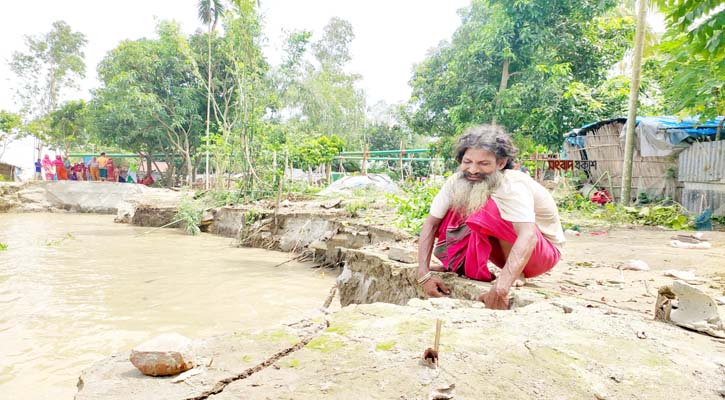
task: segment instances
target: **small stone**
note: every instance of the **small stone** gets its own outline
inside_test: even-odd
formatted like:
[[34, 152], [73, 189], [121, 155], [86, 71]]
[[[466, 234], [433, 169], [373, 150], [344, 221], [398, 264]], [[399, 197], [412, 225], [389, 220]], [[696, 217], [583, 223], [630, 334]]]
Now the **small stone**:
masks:
[[139, 345], [131, 351], [130, 362], [145, 375], [154, 376], [162, 376], [175, 375], [188, 370], [194, 367], [194, 363], [190, 351], [191, 340], [177, 333], [163, 334]]

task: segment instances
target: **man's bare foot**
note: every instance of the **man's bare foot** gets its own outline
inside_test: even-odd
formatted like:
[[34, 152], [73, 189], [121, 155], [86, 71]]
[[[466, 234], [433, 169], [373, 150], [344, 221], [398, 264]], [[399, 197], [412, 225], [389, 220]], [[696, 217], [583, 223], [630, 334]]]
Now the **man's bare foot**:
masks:
[[523, 273], [514, 281], [513, 286], [514, 287], [523, 287], [526, 283], [526, 279]]

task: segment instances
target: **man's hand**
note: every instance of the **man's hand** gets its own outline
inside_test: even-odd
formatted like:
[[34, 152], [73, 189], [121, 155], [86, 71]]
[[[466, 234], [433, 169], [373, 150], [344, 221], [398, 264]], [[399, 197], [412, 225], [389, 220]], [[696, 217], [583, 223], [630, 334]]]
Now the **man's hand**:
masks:
[[508, 290], [499, 289], [494, 285], [490, 291], [482, 293], [479, 297], [479, 300], [483, 302], [487, 309], [502, 310], [508, 310], [509, 308]]
[[427, 296], [432, 297], [441, 297], [450, 295], [450, 291], [440, 278], [436, 276], [432, 276], [429, 280], [422, 284], [423, 291]]

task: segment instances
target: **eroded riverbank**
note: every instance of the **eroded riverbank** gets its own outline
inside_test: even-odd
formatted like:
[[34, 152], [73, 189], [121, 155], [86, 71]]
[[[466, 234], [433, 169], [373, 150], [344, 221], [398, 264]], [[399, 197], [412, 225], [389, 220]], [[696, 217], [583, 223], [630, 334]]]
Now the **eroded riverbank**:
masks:
[[[121, 351], [84, 369], [76, 399], [217, 398], [348, 398], [353, 395], [364, 398], [427, 398], [437, 390], [457, 385], [458, 398], [492, 397], [539, 398], [657, 399], [672, 392], [686, 398], [720, 398], [725, 391], [722, 340], [653, 320], [657, 289], [674, 281], [665, 272], [669, 269], [689, 270], [700, 279], [696, 287], [713, 297], [722, 294], [725, 280], [720, 270], [725, 254], [725, 232], [707, 232], [706, 237], [713, 246], [703, 251], [670, 247], [670, 238], [682, 232], [634, 228], [584, 230], [581, 236], [570, 237], [562, 261], [553, 271], [514, 291], [518, 310], [490, 311], [474, 300], [487, 284], [445, 275], [455, 300], [423, 301], [415, 277], [414, 238], [390, 227], [389, 211], [372, 204], [362, 215], [352, 219], [339, 199], [321, 199], [317, 201], [290, 204], [275, 211], [269, 203], [243, 207], [225, 207], [211, 210], [210, 231], [230, 238], [227, 242], [300, 253], [321, 263], [343, 265], [343, 271], [338, 281], [342, 311], [296, 315], [296, 323], [281, 324], [261, 330], [252, 325], [217, 336], [194, 335], [194, 347], [201, 363], [181, 385], [172, 378], [143, 377], [128, 361], [128, 351]], [[158, 226], [173, 219], [174, 207], [140, 197], [119, 207], [116, 220]], [[432, 371], [418, 362], [423, 349], [430, 346], [436, 318], [444, 321], [442, 369]], [[631, 271], [624, 268], [632, 258], [648, 263], [648, 271]], [[248, 275], [242, 271], [238, 276], [244, 280]]]

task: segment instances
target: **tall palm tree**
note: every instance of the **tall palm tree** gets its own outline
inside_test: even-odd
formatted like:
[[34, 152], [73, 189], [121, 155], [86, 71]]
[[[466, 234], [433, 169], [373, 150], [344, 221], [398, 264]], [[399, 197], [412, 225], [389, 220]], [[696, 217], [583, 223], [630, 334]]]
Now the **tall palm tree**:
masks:
[[218, 20], [224, 11], [224, 6], [221, 0], [199, 0], [198, 5], [198, 16], [201, 22], [207, 26], [208, 52], [208, 62], [207, 67], [208, 71], [207, 78], [207, 102], [206, 125], [206, 150], [205, 173], [205, 188], [209, 190], [209, 145], [210, 123], [211, 98], [212, 90], [212, 73], [211, 50], [211, 45], [212, 35], [215, 33]]

